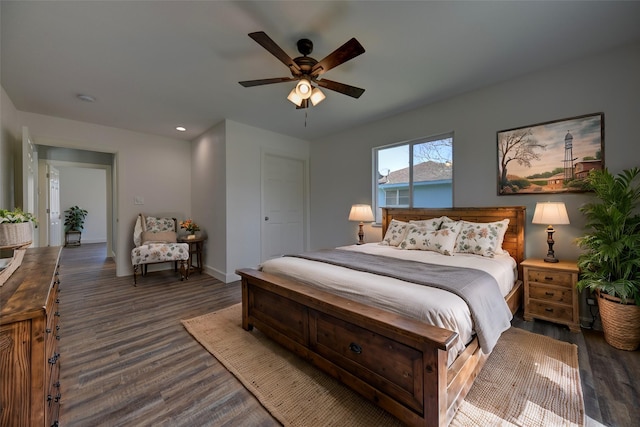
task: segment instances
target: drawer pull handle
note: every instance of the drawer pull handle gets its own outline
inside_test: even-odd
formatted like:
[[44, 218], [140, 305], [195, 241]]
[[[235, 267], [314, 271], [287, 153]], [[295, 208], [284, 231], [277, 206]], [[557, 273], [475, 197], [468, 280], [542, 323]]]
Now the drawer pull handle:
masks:
[[545, 292], [545, 295], [550, 296], [554, 296], [554, 292]]
[[361, 354], [362, 352], [362, 347], [359, 345], [355, 343], [351, 343], [349, 346], [349, 349], [353, 352], [357, 354]]
[[552, 281], [553, 279], [553, 277], [551, 276], [545, 276], [544, 279], [548, 281]]
[[545, 311], [549, 312], [553, 312], [553, 309], [551, 308], [545, 308]]

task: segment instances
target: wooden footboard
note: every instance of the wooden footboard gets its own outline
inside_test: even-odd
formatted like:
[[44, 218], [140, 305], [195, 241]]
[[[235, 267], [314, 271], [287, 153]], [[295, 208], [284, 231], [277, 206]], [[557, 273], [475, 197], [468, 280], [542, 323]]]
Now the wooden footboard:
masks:
[[[450, 422], [488, 357], [480, 348], [476, 337], [448, 368], [448, 354], [458, 335], [454, 332], [360, 303], [274, 275], [251, 269], [237, 270], [242, 279], [243, 329], [250, 330], [255, 326], [266, 335], [334, 377], [410, 426], [444, 426]], [[452, 219], [479, 222], [499, 221], [506, 218], [510, 220], [502, 246], [518, 263], [518, 279], [514, 288], [505, 299], [513, 314], [519, 307], [522, 297], [522, 272], [519, 264], [524, 258], [525, 207], [504, 207], [425, 209], [383, 208], [383, 235], [393, 219], [404, 221], [427, 219], [445, 215]]]
[[459, 335], [454, 332], [305, 286], [290, 280], [251, 269], [237, 270], [242, 279], [243, 329], [250, 330], [255, 326], [263, 333], [386, 410], [409, 426], [441, 426], [449, 423], [487, 358], [475, 339], [448, 369], [448, 352]]

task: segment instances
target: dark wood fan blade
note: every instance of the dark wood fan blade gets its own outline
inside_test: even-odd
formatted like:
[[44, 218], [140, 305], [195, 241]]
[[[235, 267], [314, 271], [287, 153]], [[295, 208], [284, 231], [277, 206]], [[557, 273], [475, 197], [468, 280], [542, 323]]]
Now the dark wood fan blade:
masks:
[[278, 78], [263, 79], [246, 81], [241, 81], [238, 83], [245, 87], [251, 87], [255, 86], [271, 84], [285, 82], [294, 81], [298, 80], [296, 78], [288, 77], [280, 77]]
[[316, 64], [312, 69], [311, 75], [319, 75], [365, 52], [365, 49], [354, 37], [323, 59]]
[[350, 96], [354, 98], [359, 98], [365, 91], [365, 89], [360, 88], [329, 80], [324, 78], [315, 81], [318, 85], [327, 89], [331, 90]]
[[249, 36], [273, 55], [288, 67], [291, 69], [292, 73], [297, 75], [301, 73], [300, 67], [296, 64], [290, 56], [281, 48], [265, 33], [261, 31], [262, 32], [255, 32], [248, 34]]

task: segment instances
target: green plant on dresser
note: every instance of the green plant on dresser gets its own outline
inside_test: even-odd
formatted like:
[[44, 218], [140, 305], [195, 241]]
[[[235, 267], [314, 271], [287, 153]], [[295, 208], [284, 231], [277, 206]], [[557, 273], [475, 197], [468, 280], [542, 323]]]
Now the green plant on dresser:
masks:
[[586, 188], [594, 192], [596, 200], [582, 206], [580, 210], [586, 217], [586, 233], [577, 239], [577, 243], [584, 252], [579, 256], [578, 263], [581, 273], [577, 286], [579, 290], [588, 289], [596, 293], [605, 339], [612, 346], [620, 349], [634, 351], [640, 344], [640, 215], [638, 211], [640, 200], [640, 168], [625, 169], [615, 176], [606, 169], [591, 171], [585, 180]]

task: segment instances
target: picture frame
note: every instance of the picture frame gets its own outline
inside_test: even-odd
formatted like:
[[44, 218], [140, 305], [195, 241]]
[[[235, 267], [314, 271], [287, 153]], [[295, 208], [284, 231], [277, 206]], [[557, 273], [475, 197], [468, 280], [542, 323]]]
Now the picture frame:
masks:
[[499, 131], [497, 132], [498, 170], [498, 195], [569, 193], [586, 192], [582, 181], [591, 169], [604, 169], [604, 113], [600, 112]]

